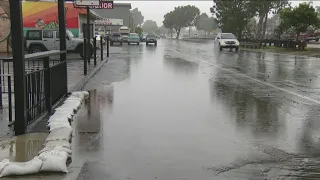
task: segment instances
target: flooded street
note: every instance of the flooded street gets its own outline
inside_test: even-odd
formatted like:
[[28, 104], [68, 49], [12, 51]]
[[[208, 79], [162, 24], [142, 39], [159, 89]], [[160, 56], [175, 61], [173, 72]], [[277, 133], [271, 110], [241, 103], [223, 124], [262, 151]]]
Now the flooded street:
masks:
[[225, 49], [221, 53], [213, 43], [197, 43], [160, 39], [157, 46], [142, 44], [111, 48], [112, 55], [109, 61], [86, 86], [85, 90], [90, 90], [90, 99], [83, 106], [74, 122], [75, 130], [73, 153], [73, 164], [84, 164], [78, 179], [143, 180], [157, 179], [168, 180], [184, 179], [189, 180], [200, 180], [219, 179], [223, 180], [240, 179], [320, 179], [320, 123], [319, 119], [320, 101], [320, 61], [317, 59], [265, 53], [241, 51], [237, 53]]

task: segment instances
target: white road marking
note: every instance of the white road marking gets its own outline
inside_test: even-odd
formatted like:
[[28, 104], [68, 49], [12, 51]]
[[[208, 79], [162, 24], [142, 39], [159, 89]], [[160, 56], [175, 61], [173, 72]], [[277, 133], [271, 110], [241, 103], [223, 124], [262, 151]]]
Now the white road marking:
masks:
[[307, 96], [302, 95], [295, 92], [291, 91], [288, 90], [277, 86], [269, 83], [265, 82], [262, 81], [251, 77], [241, 73], [227, 69], [216, 64], [212, 63], [200, 58], [192, 56], [188, 54], [182, 53], [178, 51], [174, 50], [175, 51], [180, 54], [188, 56], [192, 58], [194, 58], [202, 62], [209, 64], [218, 68], [225, 71], [238, 75], [251, 80], [258, 83], [268, 86], [273, 88], [287, 93], [298, 97], [320, 105], [320, 101], [311, 98]]

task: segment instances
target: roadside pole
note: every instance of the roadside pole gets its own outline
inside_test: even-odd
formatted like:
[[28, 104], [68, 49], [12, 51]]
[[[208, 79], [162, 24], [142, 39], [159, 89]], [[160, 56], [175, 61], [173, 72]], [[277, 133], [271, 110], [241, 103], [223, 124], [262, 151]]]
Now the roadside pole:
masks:
[[[86, 25], [87, 23], [86, 31], [87, 32], [83, 34], [84, 40], [84, 48], [83, 52], [84, 56], [84, 75], [87, 75], [87, 66], [88, 62], [90, 65], [91, 54], [92, 54], [91, 50], [94, 50], [92, 46], [91, 47], [90, 34], [91, 34], [90, 31], [90, 9], [113, 9], [113, 1], [103, 0], [87, 0], [85, 1], [74, 1], [74, 7], [77, 8], [86, 9], [87, 17], [86, 21], [87, 19]], [[94, 28], [93, 31], [94, 33]]]
[[86, 41], [87, 45], [86, 49], [87, 55], [87, 61], [88, 62], [85, 62], [90, 64], [90, 62], [91, 54], [90, 49], [92, 49], [90, 41], [90, 10], [89, 6], [86, 7], [87, 13], [87, 28], [86, 33], [87, 43]]

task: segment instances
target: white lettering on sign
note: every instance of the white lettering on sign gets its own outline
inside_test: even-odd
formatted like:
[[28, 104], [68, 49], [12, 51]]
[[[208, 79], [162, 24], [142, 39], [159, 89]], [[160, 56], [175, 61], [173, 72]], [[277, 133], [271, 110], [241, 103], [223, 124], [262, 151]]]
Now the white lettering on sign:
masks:
[[100, 7], [103, 9], [113, 9], [113, 3], [111, 2], [100, 2]]
[[[100, 4], [99, 6], [95, 5], [90, 5], [89, 8], [92, 9], [113, 9], [113, 1], [102, 1], [100, 0]], [[76, 5], [75, 4], [73, 5], [77, 8], [82, 8], [86, 6], [82, 6]]]

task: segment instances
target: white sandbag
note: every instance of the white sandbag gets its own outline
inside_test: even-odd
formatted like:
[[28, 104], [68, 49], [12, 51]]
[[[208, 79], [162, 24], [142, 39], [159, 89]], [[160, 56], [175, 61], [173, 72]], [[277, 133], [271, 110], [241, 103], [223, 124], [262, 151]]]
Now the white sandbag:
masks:
[[64, 147], [60, 146], [45, 146], [40, 152], [39, 150], [39, 155], [42, 153], [55, 150], [67, 152], [65, 153], [68, 153], [69, 158], [72, 153], [71, 149], [69, 148]]
[[77, 100], [81, 102], [84, 100], [78, 97], [72, 96], [69, 97], [65, 100]]
[[47, 142], [50, 141], [54, 141], [58, 140], [69, 141], [71, 138], [72, 130], [68, 128], [57, 128], [50, 131], [50, 132], [45, 141]]
[[0, 175], [0, 177], [10, 176], [15, 175], [21, 175], [34, 174], [39, 172], [43, 164], [42, 160], [40, 160], [38, 156], [36, 156], [31, 160], [27, 162], [9, 162], [9, 164], [5, 166]]
[[57, 116], [53, 116], [55, 117], [50, 117], [48, 121], [47, 122], [48, 124], [54, 122], [64, 123], [65, 122], [70, 122], [68, 118], [69, 117], [63, 116], [61, 117]]
[[84, 97], [84, 93], [80, 92], [72, 92], [71, 97], [77, 97], [83, 99], [84, 99], [85, 95]]
[[84, 99], [88, 98], [89, 96], [89, 92], [85, 91], [82, 91], [82, 92], [84, 95]]
[[69, 101], [65, 102], [65, 104], [61, 105], [67, 109], [68, 108], [79, 109], [80, 105], [81, 107], [81, 102], [77, 101]]
[[9, 159], [5, 159], [1, 161], [0, 164], [0, 174], [2, 171], [9, 163], [10, 162]]
[[81, 107], [81, 103], [79, 102], [68, 102], [64, 104], [63, 105], [62, 107], [66, 109], [67, 111], [67, 109], [71, 109], [75, 112]]
[[74, 100], [72, 100], [66, 99], [62, 105], [63, 106], [65, 106], [67, 104], [71, 104], [75, 106], [77, 106], [81, 105], [82, 101]]
[[61, 118], [65, 118], [66, 117], [68, 119], [72, 119], [73, 115], [72, 111], [67, 112], [67, 111], [64, 112], [60, 111], [56, 111], [51, 117]]
[[56, 108], [55, 113], [59, 113], [58, 114], [63, 112], [66, 113], [73, 115], [75, 114], [72, 110], [70, 111], [71, 108], [67, 109], [68, 108], [59, 108], [61, 109], [57, 109]]
[[74, 111], [75, 113], [76, 107], [74, 104], [67, 103], [65, 104], [64, 104], [55, 110], [71, 111]]
[[74, 108], [74, 106], [67, 105], [63, 104], [63, 105], [55, 109], [57, 111], [61, 110], [62, 111], [67, 111], [71, 110], [71, 112]]
[[50, 127], [56, 127], [57, 128], [58, 127], [63, 128], [64, 127], [69, 128], [69, 125], [71, 128], [70, 123], [66, 122], [50, 122], [50, 124], [49, 122], [47, 126]]
[[44, 144], [44, 146], [49, 146], [47, 147], [52, 146], [57, 146], [64, 147], [70, 149], [71, 149], [71, 143], [70, 145], [69, 141], [57, 140], [55, 141], [49, 141]]
[[40, 172], [63, 172], [68, 173], [67, 164], [67, 160], [69, 156], [67, 152], [57, 150], [53, 150], [51, 151], [47, 151], [40, 154], [39, 157], [42, 161], [43, 162]]
[[70, 125], [71, 124], [63, 123], [51, 123], [47, 126], [49, 126], [49, 130], [51, 131], [55, 129], [62, 128], [69, 128], [71, 131], [72, 129]]

